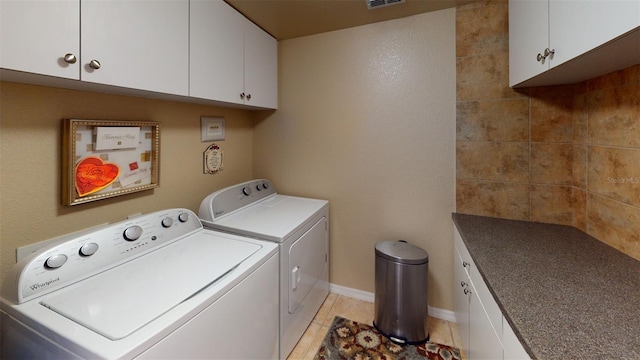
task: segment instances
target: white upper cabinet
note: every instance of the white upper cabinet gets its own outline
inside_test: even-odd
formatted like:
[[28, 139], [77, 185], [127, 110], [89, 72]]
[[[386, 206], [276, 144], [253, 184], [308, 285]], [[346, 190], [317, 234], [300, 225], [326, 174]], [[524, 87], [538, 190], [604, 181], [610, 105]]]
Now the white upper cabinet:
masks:
[[262, 108], [277, 109], [277, 41], [222, 0], [192, 0], [190, 4], [191, 17], [190, 28], [190, 96], [205, 99]]
[[189, 49], [189, 0], [112, 1], [96, 0], [82, 0], [81, 15], [82, 72], [81, 79], [85, 81], [178, 95], [188, 95], [189, 63], [188, 59]]
[[250, 21], [245, 21], [245, 45], [244, 68], [244, 91], [246, 95], [245, 104], [260, 107], [275, 109], [278, 105], [277, 90], [277, 75], [278, 71], [277, 56], [277, 41], [272, 37]]
[[[189, 97], [256, 108], [277, 109], [277, 41], [222, 0], [121, 0], [117, 1], [95, 0], [0, 0], [0, 67], [5, 80], [66, 87], [137, 94], [137, 90], [177, 96], [186, 101]], [[82, 80], [79, 82], [61, 82], [60, 79]]]
[[509, 0], [510, 86], [532, 86], [574, 83], [627, 67], [640, 62], [640, 0], [598, 0], [580, 1], [558, 0]]
[[190, 28], [190, 96], [206, 99], [212, 99], [232, 103], [242, 103], [240, 96], [244, 89], [244, 66], [243, 62], [244, 54], [244, 17], [230, 6], [222, 1], [198, 0], [192, 0], [190, 4], [191, 19]]
[[80, 76], [80, 0], [56, 1], [11, 1], [1, 0], [0, 5], [0, 64], [1, 68], [78, 80]]
[[549, 69], [549, 62], [546, 58], [542, 61], [537, 59], [537, 54], [542, 54], [549, 45], [548, 4], [547, 0], [532, 1], [512, 0], [509, 3], [509, 71], [510, 85], [512, 86], [537, 75]]
[[631, 31], [640, 26], [640, 0], [597, 0], [583, 1], [549, 0], [549, 30], [550, 46], [557, 48], [551, 61], [552, 66], [556, 66], [594, 49], [618, 37]]
[[106, 1], [102, 0], [64, 0], [4, 1], [0, 3], [1, 36], [0, 67], [4, 69], [68, 79], [176, 95], [188, 95], [189, 0]]

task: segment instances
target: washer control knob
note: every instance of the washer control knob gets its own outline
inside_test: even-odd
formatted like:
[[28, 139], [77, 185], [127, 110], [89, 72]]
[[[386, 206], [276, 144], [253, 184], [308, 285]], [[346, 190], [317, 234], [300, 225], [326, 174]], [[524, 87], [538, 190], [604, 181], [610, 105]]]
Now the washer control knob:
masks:
[[185, 212], [181, 213], [178, 216], [179, 221], [185, 223], [183, 222], [187, 222], [189, 218], [189, 214]]
[[83, 245], [79, 250], [79, 254], [82, 256], [89, 256], [93, 255], [97, 251], [99, 247], [98, 244], [91, 242], [93, 243], [88, 243]]
[[54, 269], [59, 268], [65, 264], [67, 260], [68, 259], [66, 255], [62, 254], [58, 254], [50, 257], [45, 261], [45, 267], [49, 269]]
[[161, 223], [164, 228], [168, 228], [172, 226], [173, 224], [173, 219], [170, 217], [165, 217], [161, 222]]
[[135, 225], [128, 228], [123, 232], [123, 236], [125, 240], [130, 241], [134, 241], [138, 239], [139, 239], [142, 234], [143, 230], [142, 227], [138, 226], [139, 225]]
[[242, 191], [244, 195], [249, 196], [251, 193], [251, 188], [247, 186], [248, 187], [244, 187]]

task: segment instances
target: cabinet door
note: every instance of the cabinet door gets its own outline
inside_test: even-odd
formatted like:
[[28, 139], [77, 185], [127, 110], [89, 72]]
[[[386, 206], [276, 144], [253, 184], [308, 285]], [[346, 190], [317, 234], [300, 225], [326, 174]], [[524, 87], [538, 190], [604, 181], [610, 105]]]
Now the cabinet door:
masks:
[[190, 7], [190, 96], [238, 104], [242, 104], [243, 100], [240, 96], [244, 91], [244, 66], [243, 62], [244, 54], [244, 24], [249, 21], [222, 0], [191, 0]]
[[503, 340], [504, 356], [504, 360], [529, 360], [530, 358], [523, 346], [520, 342], [512, 329], [505, 318], [503, 318]]
[[549, 61], [537, 61], [537, 55], [543, 53], [545, 49], [549, 47], [549, 32], [548, 15], [549, 7], [548, 0], [509, 0], [509, 77], [510, 87], [531, 78], [549, 69]]
[[[188, 95], [189, 64], [188, 60], [189, 48], [189, 0], [112, 1], [96, 0], [82, 0], [81, 14], [82, 80], [92, 82], [171, 94]], [[97, 60], [101, 65], [99, 69], [92, 69], [88, 64], [93, 60]]]
[[549, 30], [550, 46], [556, 51], [551, 61], [551, 67], [561, 64], [608, 42], [640, 26], [640, 1], [619, 0], [599, 1], [581, 1], [549, 0]]
[[468, 353], [469, 359], [477, 360], [482, 359], [503, 359], [503, 353], [502, 344], [499, 336], [495, 332], [478, 296], [477, 295], [474, 288], [471, 288], [470, 311], [470, 318], [469, 322], [470, 334], [470, 349]]
[[278, 104], [277, 91], [277, 75], [278, 71], [277, 58], [277, 41], [267, 33], [254, 24], [246, 20], [245, 27], [244, 87], [245, 92], [250, 98], [245, 98], [245, 104], [255, 106], [276, 109]]
[[[80, 0], [2, 1], [0, 3], [0, 67], [8, 69], [60, 77], [78, 80], [80, 75]], [[73, 54], [77, 60], [75, 64], [70, 64], [64, 61], [65, 54]]]
[[454, 246], [454, 309], [456, 321], [462, 343], [462, 350], [467, 354], [469, 354], [469, 303], [470, 299], [468, 293], [470, 287], [470, 282], [466, 272], [463, 266], [463, 261], [457, 248]]

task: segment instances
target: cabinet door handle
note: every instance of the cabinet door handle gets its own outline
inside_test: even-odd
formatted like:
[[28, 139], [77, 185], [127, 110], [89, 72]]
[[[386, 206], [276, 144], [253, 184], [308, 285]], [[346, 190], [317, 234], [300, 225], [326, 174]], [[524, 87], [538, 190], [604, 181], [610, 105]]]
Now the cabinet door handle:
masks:
[[251, 94], [247, 94], [246, 97], [247, 100], [251, 100]]
[[89, 66], [90, 67], [95, 70], [100, 69], [101, 65], [99, 61], [94, 59], [90, 61]]
[[244, 92], [240, 94], [240, 99], [244, 99], [245, 97], [245, 93]]
[[464, 294], [466, 295], [471, 294], [471, 291], [467, 288], [464, 289]]
[[461, 287], [464, 287], [468, 285], [463, 281], [460, 282]]
[[68, 54], [65, 54], [64, 58], [63, 58], [66, 63], [71, 64], [75, 64], [77, 61], [77, 59], [75, 55], [70, 53], [66, 53]]
[[470, 263], [469, 263], [465, 261], [463, 261], [463, 267], [465, 267], [465, 268], [470, 266]]

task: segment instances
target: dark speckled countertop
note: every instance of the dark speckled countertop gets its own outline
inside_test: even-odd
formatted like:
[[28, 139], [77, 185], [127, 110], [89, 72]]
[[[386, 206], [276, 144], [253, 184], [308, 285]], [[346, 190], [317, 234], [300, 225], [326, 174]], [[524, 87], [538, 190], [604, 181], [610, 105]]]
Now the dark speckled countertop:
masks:
[[529, 354], [536, 359], [640, 359], [640, 262], [572, 227], [457, 214], [453, 214], [453, 220], [477, 267], [507, 320]]

